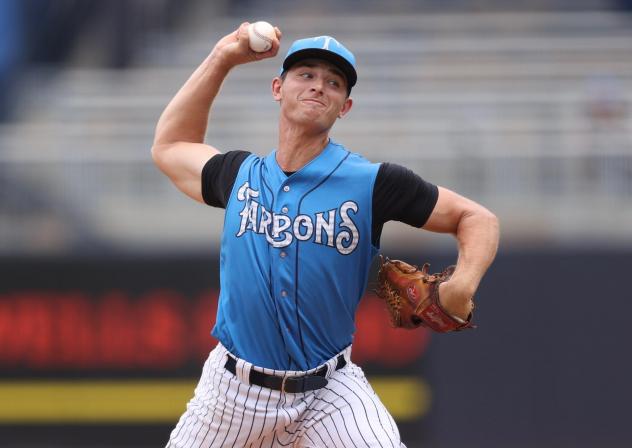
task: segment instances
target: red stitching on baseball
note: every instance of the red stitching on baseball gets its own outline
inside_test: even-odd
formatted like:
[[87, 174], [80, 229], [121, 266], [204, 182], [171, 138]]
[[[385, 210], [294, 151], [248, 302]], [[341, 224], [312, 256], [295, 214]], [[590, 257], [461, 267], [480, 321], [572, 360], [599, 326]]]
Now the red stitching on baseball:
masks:
[[256, 24], [253, 27], [253, 33], [258, 37], [267, 42], [270, 46], [271, 48], [272, 44], [272, 39], [268, 38], [267, 36], [263, 35], [257, 31]]

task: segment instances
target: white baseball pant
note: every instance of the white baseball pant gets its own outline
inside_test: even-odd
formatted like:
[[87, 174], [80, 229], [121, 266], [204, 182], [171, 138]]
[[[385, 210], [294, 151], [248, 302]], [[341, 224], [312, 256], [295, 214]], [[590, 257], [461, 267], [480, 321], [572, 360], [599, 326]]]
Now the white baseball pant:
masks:
[[286, 378], [315, 372], [317, 368], [305, 372], [289, 371], [276, 371], [255, 366], [237, 357], [236, 376], [224, 368], [229, 353], [220, 342], [210, 354], [204, 366], [202, 376], [186, 409], [172, 433], [166, 448], [255, 447], [318, 447], [337, 448], [376, 447], [405, 448], [393, 419], [369, 384], [361, 368], [350, 361], [351, 346], [341, 352], [348, 364], [336, 371], [337, 356], [322, 365], [328, 365], [326, 376], [328, 384], [321, 389], [300, 393], [283, 392], [249, 383], [250, 369]]

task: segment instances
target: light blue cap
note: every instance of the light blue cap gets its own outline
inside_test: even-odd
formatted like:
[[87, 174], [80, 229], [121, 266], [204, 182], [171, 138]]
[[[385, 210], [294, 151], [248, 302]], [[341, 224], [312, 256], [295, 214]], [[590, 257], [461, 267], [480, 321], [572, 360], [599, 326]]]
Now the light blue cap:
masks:
[[309, 58], [324, 59], [334, 64], [343, 72], [346, 77], [348, 85], [348, 92], [356, 84], [357, 80], [356, 65], [355, 56], [347, 48], [334, 38], [330, 36], [319, 36], [300, 39], [292, 43], [285, 58], [280, 72], [281, 74], [287, 70], [298, 61]]

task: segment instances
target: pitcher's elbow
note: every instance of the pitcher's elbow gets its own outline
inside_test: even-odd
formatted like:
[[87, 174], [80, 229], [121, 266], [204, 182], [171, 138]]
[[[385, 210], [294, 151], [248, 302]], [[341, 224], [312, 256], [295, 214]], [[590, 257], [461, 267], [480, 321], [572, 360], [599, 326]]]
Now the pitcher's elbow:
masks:
[[151, 148], [151, 153], [152, 159], [155, 165], [161, 168], [164, 163], [164, 156], [167, 149], [166, 145], [156, 144], [154, 144]]
[[479, 219], [482, 219], [488, 227], [494, 229], [497, 234], [500, 224], [497, 216], [492, 212], [488, 209], [480, 205], [480, 209], [478, 211]]

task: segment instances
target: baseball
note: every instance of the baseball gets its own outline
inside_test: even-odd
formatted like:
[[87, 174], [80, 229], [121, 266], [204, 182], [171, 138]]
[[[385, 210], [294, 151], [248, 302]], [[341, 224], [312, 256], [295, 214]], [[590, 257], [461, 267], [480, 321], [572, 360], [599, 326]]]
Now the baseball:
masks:
[[271, 49], [273, 40], [276, 36], [275, 29], [270, 23], [263, 21], [259, 21], [249, 25], [248, 29], [249, 45], [252, 50], [256, 52], [265, 52]]

